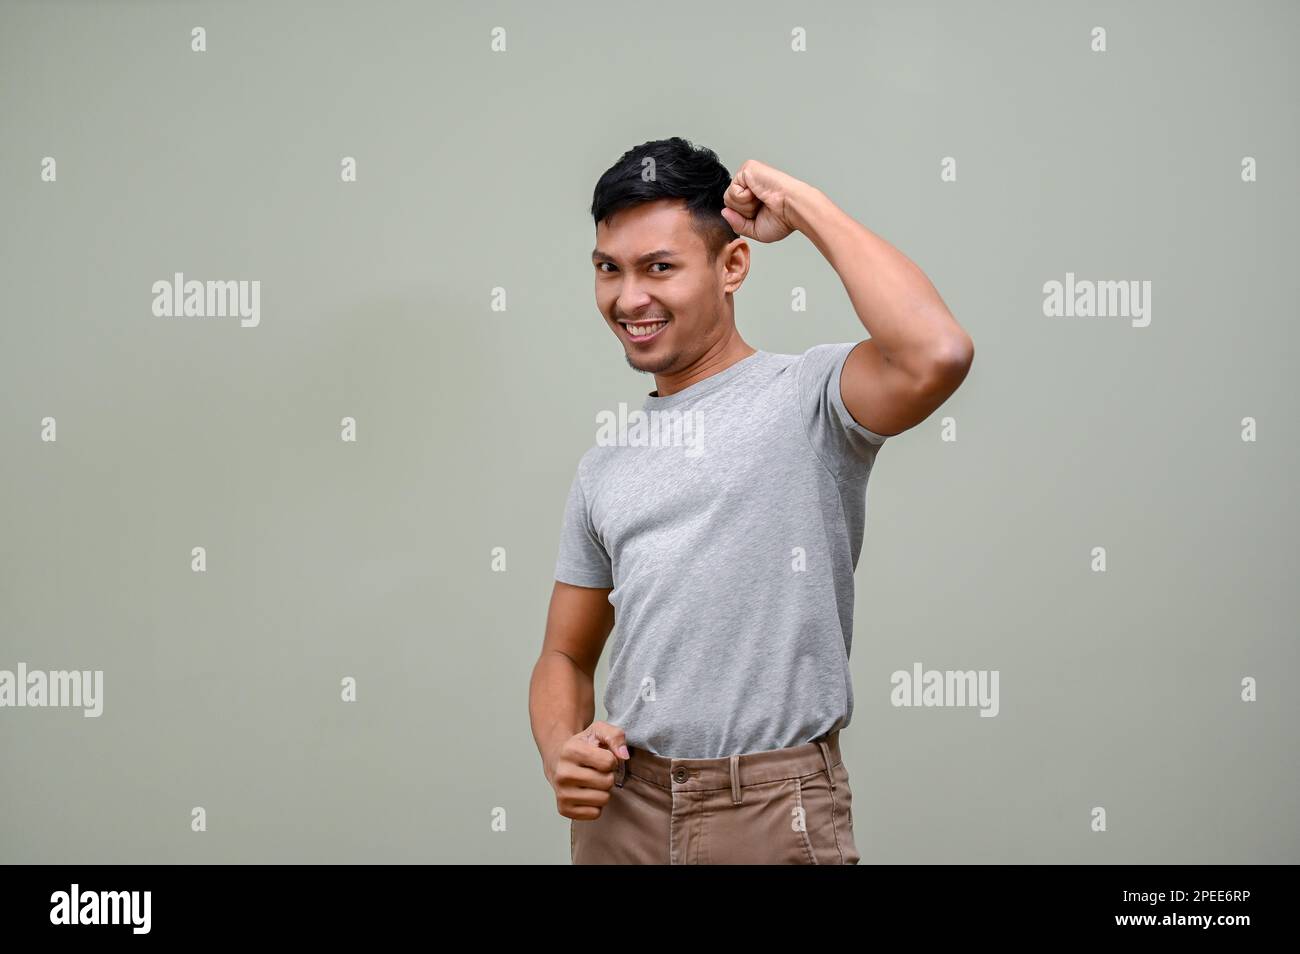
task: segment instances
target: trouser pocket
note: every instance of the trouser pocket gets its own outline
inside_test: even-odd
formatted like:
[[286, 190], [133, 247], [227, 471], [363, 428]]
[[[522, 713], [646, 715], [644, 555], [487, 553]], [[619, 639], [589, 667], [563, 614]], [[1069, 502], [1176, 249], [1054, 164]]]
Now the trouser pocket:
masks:
[[809, 863], [820, 864], [858, 864], [860, 857], [853, 835], [852, 808], [852, 794], [847, 771], [842, 762], [832, 768], [832, 775], [824, 770], [797, 778], [797, 799], [802, 810], [803, 831], [802, 835]]

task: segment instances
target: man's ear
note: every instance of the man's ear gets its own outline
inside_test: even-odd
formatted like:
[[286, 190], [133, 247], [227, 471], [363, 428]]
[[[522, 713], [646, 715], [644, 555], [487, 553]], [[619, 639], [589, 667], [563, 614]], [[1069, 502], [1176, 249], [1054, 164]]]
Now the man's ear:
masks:
[[720, 253], [725, 279], [724, 292], [733, 293], [739, 289], [747, 276], [750, 264], [750, 248], [744, 237], [738, 237], [726, 245]]

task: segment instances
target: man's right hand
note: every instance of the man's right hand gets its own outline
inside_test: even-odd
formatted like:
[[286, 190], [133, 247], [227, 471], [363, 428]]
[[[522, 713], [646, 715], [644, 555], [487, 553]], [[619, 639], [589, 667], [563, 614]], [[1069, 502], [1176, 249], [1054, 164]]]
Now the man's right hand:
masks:
[[559, 815], [576, 820], [593, 820], [599, 817], [604, 806], [609, 800], [620, 758], [626, 760], [629, 756], [623, 729], [605, 722], [596, 721], [583, 731], [565, 740], [554, 755], [549, 779], [555, 791]]

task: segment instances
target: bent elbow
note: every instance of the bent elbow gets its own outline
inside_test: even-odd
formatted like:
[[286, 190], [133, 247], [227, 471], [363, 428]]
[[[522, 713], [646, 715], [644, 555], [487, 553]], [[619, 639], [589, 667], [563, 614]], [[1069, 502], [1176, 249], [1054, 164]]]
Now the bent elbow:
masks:
[[936, 383], [939, 389], [953, 389], [965, 379], [973, 362], [974, 348], [972, 339], [967, 335], [962, 335], [951, 340], [938, 349], [931, 363], [930, 380]]

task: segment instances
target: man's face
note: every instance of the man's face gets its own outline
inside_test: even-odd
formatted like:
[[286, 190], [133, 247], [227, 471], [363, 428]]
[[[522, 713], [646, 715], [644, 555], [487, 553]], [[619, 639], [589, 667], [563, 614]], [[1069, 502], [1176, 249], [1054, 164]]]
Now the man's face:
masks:
[[649, 373], [666, 373], [688, 367], [725, 332], [723, 327], [726, 249], [711, 263], [703, 240], [694, 228], [683, 200], [659, 200], [624, 209], [597, 225], [594, 257], [596, 302], [601, 313], [624, 346], [627, 362], [636, 370]]

